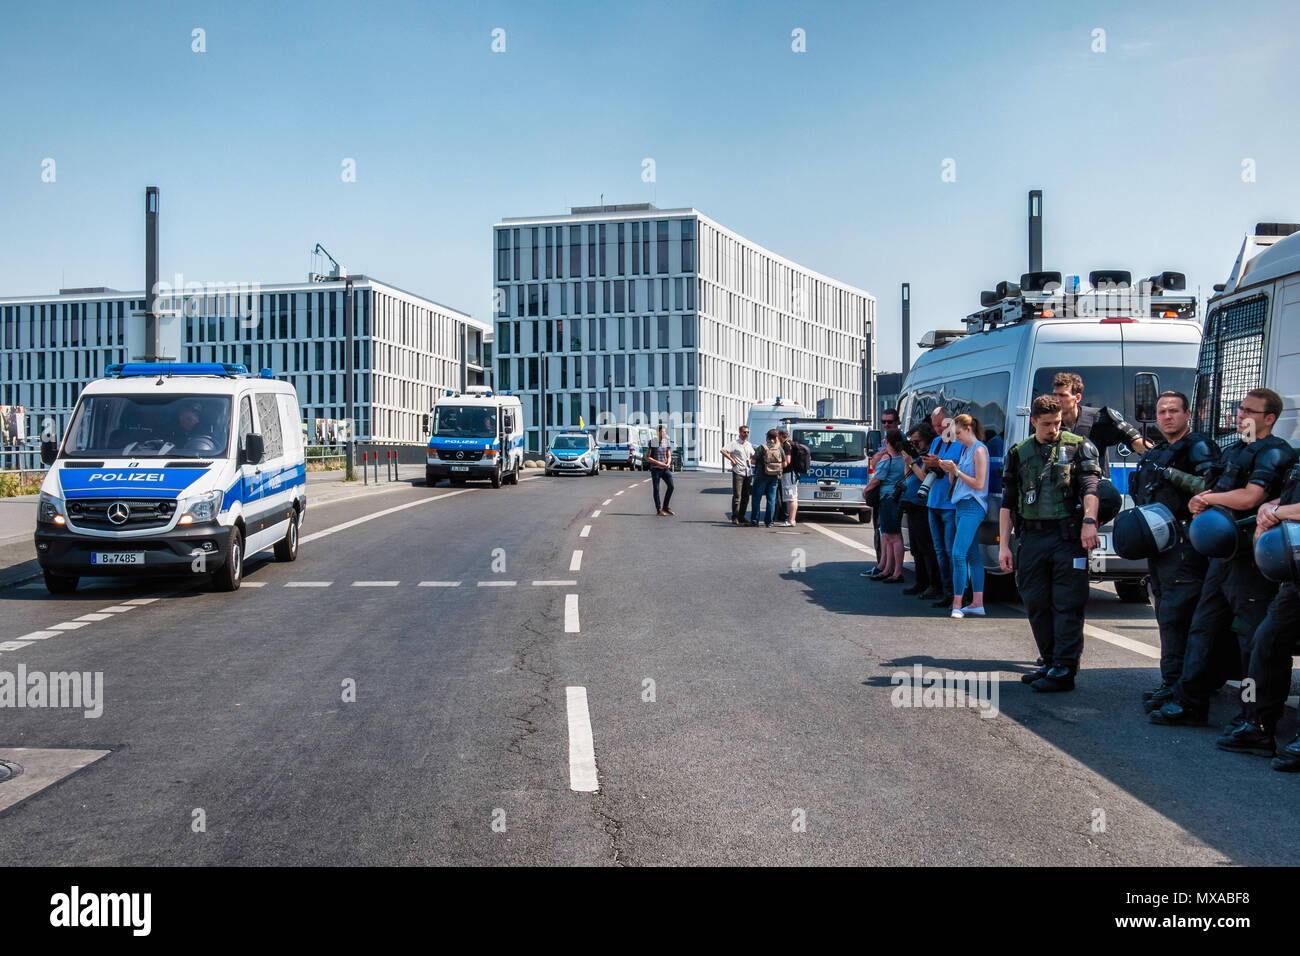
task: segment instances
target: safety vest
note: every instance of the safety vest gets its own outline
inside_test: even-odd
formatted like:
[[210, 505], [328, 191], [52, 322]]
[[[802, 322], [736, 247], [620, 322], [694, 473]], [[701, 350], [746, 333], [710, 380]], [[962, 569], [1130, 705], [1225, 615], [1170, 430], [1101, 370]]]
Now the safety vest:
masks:
[[[1019, 493], [1018, 512], [1022, 518], [1032, 520], [1057, 520], [1075, 516], [1078, 497], [1076, 460], [1085, 438], [1068, 431], [1062, 431], [1057, 443], [1044, 447], [1032, 436], [1015, 446], [1018, 467]], [[1048, 451], [1046, 459], [1042, 453], [1043, 449]]]

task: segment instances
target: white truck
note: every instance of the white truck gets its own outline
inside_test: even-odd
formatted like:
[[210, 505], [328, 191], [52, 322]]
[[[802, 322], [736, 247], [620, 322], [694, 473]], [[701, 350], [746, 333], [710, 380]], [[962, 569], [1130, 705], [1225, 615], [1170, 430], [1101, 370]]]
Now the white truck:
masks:
[[472, 386], [461, 392], [450, 389], [437, 399], [431, 411], [430, 432], [426, 453], [426, 484], [431, 487], [444, 478], [453, 486], [469, 480], [488, 480], [495, 489], [507, 484], [517, 484], [524, 460], [524, 439], [522, 406], [519, 398], [508, 392], [496, 393], [484, 386]]

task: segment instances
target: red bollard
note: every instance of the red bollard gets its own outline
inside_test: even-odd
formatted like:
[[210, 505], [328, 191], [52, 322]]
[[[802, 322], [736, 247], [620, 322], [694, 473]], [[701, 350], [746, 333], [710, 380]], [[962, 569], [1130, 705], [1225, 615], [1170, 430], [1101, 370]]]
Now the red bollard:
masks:
[[363, 483], [369, 485], [369, 477], [367, 469], [367, 453], [363, 451], [362, 454], [362, 461]]

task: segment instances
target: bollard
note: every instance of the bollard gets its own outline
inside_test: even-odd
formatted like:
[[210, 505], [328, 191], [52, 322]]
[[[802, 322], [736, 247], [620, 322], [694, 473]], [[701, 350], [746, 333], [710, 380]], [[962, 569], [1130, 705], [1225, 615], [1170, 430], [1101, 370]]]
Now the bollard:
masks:
[[363, 481], [367, 486], [369, 483], [369, 473], [367, 468], [368, 460], [368, 454], [363, 451], [362, 454], [362, 463]]
[[374, 469], [374, 480], [377, 485], [378, 483], [378, 464], [379, 454], [377, 449], [373, 457]]

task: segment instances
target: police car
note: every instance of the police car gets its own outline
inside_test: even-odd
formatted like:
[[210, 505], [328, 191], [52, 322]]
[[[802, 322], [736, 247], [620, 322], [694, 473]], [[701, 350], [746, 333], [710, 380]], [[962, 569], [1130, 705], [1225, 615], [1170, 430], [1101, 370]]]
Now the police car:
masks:
[[597, 476], [600, 470], [599, 451], [594, 438], [586, 431], [579, 432], [566, 432], [554, 436], [545, 456], [545, 474], [549, 476], [567, 473]]
[[90, 382], [82, 392], [61, 443], [52, 436], [42, 443], [42, 457], [50, 467], [41, 486], [35, 536], [36, 554], [51, 594], [74, 592], [81, 577], [210, 574], [217, 590], [231, 591], [240, 587], [246, 558], [271, 547], [281, 561], [295, 561], [307, 502], [304, 452], [297, 395], [292, 386], [275, 380], [268, 368], [253, 377], [243, 365], [208, 363], [134, 363], [108, 366], [105, 379]]

